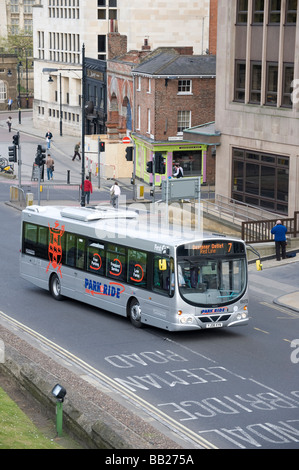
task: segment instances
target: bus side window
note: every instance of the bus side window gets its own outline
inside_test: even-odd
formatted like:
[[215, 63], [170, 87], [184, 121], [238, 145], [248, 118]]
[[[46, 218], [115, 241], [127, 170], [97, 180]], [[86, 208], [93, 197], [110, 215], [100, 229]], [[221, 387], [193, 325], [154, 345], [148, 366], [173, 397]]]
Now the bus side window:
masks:
[[34, 225], [26, 222], [25, 224], [24, 222], [23, 243], [23, 251], [24, 253], [36, 256], [37, 255], [36, 250], [37, 241], [38, 233], [38, 229], [37, 225]]
[[65, 261], [66, 265], [73, 267], [75, 266], [76, 246], [76, 236], [73, 234], [67, 233], [66, 236], [66, 257]]
[[85, 239], [81, 237], [78, 236], [77, 239], [77, 246], [76, 263], [76, 267], [79, 269], [84, 269], [85, 265]]
[[141, 251], [132, 249], [128, 249], [128, 265], [127, 282], [135, 285], [139, 287], [146, 287], [147, 273], [147, 254]]
[[50, 237], [49, 234], [49, 228], [47, 227], [39, 226], [38, 229], [38, 245], [37, 243], [38, 255], [39, 257], [44, 259], [48, 259], [48, 253]]
[[106, 260], [105, 255], [105, 249], [104, 244], [100, 243], [97, 241], [90, 240], [88, 244], [87, 251], [87, 270], [97, 275], [105, 275], [105, 264]]
[[126, 281], [126, 263], [125, 248], [121, 246], [109, 243], [107, 247], [106, 256], [106, 273], [107, 277], [111, 278], [118, 281]]
[[[173, 264], [173, 260], [171, 259], [161, 257], [161, 255], [155, 255], [154, 258], [153, 282], [153, 289], [156, 291], [170, 294], [171, 295], [173, 294], [173, 290], [170, 289], [171, 277], [173, 270], [172, 268]], [[166, 262], [166, 267], [165, 265]]]

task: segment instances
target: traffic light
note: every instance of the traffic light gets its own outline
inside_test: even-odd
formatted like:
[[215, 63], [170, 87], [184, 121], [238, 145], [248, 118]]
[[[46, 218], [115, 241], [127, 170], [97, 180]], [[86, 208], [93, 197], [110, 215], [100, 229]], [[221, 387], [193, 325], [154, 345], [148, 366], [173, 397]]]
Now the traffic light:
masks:
[[8, 147], [9, 159], [10, 162], [17, 162], [17, 150], [16, 145], [13, 145]]
[[39, 144], [37, 147], [37, 151], [35, 159], [35, 163], [39, 166], [41, 166], [45, 163], [46, 159], [46, 148]]
[[105, 142], [101, 141], [99, 143], [99, 151], [101, 152], [105, 152]]
[[147, 161], [147, 172], [151, 174], [153, 173], [153, 161], [149, 161], [148, 163]]
[[165, 174], [166, 168], [164, 161], [164, 158], [162, 153], [155, 153], [155, 173], [160, 174]]
[[17, 146], [19, 145], [19, 133], [13, 136], [13, 144]]
[[133, 147], [127, 147], [126, 150], [126, 160], [128, 161], [132, 161], [133, 159]]

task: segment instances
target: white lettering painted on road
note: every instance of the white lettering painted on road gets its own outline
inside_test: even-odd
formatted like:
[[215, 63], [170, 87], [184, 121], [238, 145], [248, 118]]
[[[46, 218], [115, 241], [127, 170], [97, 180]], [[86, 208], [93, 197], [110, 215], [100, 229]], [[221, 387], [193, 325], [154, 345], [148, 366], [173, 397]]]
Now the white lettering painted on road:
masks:
[[224, 428], [199, 431], [199, 434], [207, 434], [211, 435], [216, 434], [237, 447], [243, 449], [250, 447], [262, 447], [269, 443], [279, 445], [299, 442], [299, 420], [287, 420], [285, 421], [279, 421], [278, 424], [268, 423], [257, 423], [249, 425], [244, 428], [238, 426], [232, 429]]
[[159, 351], [149, 352], [142, 352], [138, 354], [134, 353], [129, 355], [123, 354], [119, 355], [107, 356], [104, 359], [108, 362], [115, 367], [120, 368], [131, 368], [137, 365], [146, 366], [153, 363], [157, 364], [161, 364], [171, 362], [187, 362], [189, 360], [169, 350], [164, 353]]
[[[147, 374], [144, 376], [128, 376], [125, 378], [114, 377], [114, 380], [132, 391], [136, 391], [137, 387], [146, 390], [150, 389], [142, 384], [145, 383], [149, 386], [152, 386], [156, 388], [162, 388], [163, 385], [169, 387], [174, 387], [177, 385], [191, 385], [221, 382], [227, 382], [226, 378], [215, 373], [212, 369], [221, 369], [221, 373], [225, 371], [223, 368], [214, 367], [206, 368], [183, 369], [171, 371], [164, 371], [166, 378], [154, 373]], [[169, 382], [168, 377], [175, 379]], [[178, 375], [181, 374], [183, 378]]]
[[[178, 419], [181, 421], [192, 420], [205, 417], [209, 418], [225, 414], [239, 414], [243, 411], [251, 414], [254, 410], [271, 411], [283, 408], [284, 409], [298, 409], [299, 406], [295, 404], [291, 398], [286, 397], [282, 398], [279, 394], [271, 393], [257, 393], [256, 395], [250, 394], [246, 394], [246, 396], [234, 395], [234, 397], [223, 396], [222, 398], [212, 397], [206, 398], [200, 401], [193, 400], [183, 401], [179, 403], [171, 402], [158, 404], [159, 407], [168, 407], [172, 412], [176, 413], [183, 412], [183, 417]], [[185, 417], [185, 408], [188, 408], [188, 418]]]

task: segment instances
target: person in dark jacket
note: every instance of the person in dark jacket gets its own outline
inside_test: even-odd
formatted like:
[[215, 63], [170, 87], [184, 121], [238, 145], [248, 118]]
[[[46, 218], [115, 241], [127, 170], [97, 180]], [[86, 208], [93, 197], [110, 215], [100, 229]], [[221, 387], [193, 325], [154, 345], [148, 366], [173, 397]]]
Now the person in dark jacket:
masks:
[[[277, 220], [276, 224], [271, 230], [271, 234], [274, 234], [274, 238], [276, 251], [276, 257], [277, 261], [280, 261], [281, 257], [281, 255], [284, 260], [286, 257], [286, 238], [287, 228], [282, 224], [281, 220]], [[280, 252], [281, 250], [281, 254], [280, 256]]]

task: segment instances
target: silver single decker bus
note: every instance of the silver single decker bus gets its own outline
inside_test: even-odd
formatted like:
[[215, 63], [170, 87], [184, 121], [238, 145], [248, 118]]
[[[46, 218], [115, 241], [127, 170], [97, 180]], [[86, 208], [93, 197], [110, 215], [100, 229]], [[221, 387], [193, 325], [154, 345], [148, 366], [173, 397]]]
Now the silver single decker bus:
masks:
[[162, 230], [156, 231], [143, 226], [137, 213], [133, 211], [100, 207], [75, 207], [29, 206], [22, 212], [22, 223], [20, 261], [20, 275], [40, 288], [48, 289], [56, 301], [68, 297], [128, 318], [135, 327], [150, 325], [170, 331], [207, 329], [248, 324], [248, 281], [246, 247], [242, 240], [213, 235], [205, 235], [196, 239], [196, 232], [164, 234]]

